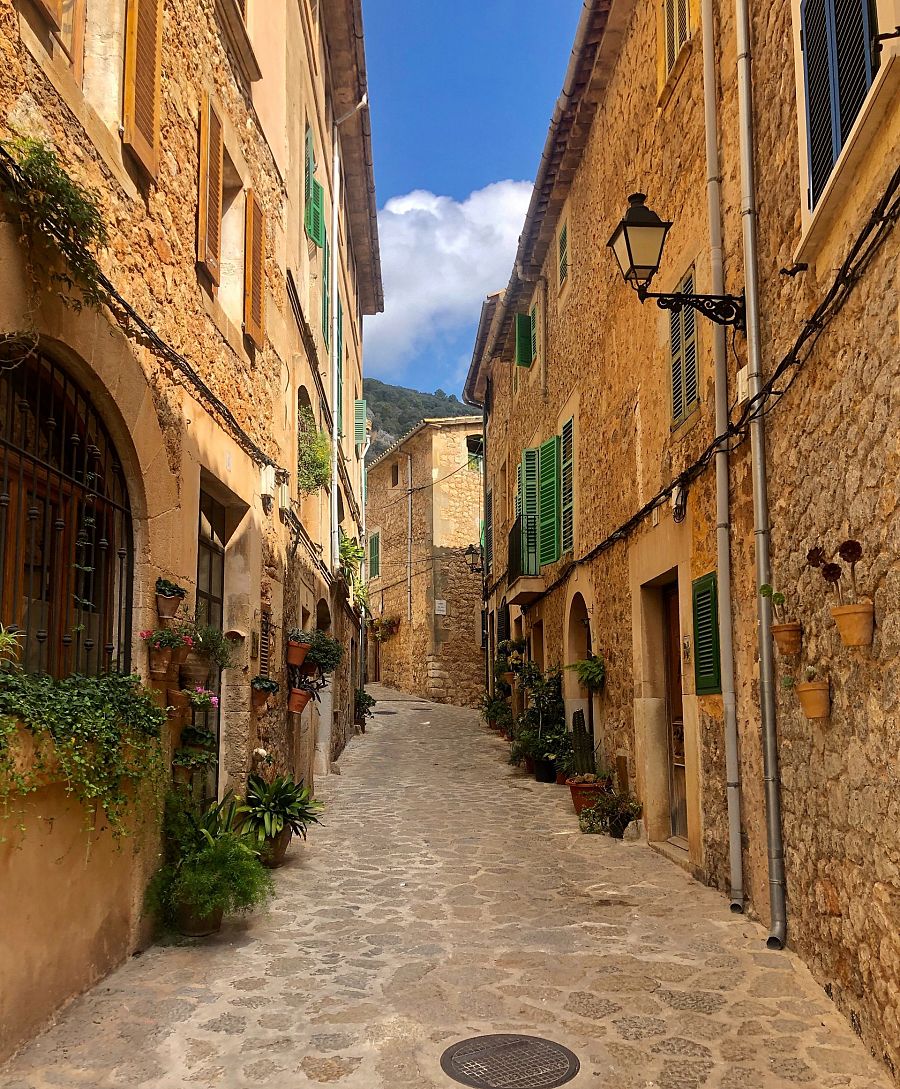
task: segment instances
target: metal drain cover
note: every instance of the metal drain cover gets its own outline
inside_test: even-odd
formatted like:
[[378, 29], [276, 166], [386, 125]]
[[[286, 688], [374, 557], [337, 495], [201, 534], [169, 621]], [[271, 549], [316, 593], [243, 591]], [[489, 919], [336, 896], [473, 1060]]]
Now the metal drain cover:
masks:
[[557, 1043], [532, 1036], [504, 1034], [494, 1034], [469, 1039], [453, 1045], [441, 1056], [441, 1067], [448, 1076], [457, 1082], [475, 1089], [553, 1089], [572, 1080], [579, 1073], [580, 1063], [574, 1053]]
[[386, 715], [396, 715], [398, 712], [391, 710], [382, 710], [378, 711], [371, 712], [375, 715], [381, 716]]

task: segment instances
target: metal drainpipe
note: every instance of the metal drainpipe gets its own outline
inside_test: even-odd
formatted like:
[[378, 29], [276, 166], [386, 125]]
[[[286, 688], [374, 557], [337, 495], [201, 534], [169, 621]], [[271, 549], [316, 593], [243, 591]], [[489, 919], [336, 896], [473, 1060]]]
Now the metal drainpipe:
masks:
[[412, 557], [413, 535], [412, 463], [411, 454], [407, 453], [407, 477], [408, 489], [407, 493], [408, 503], [408, 522], [407, 545], [408, 549], [407, 566], [407, 589], [408, 621], [412, 622]]
[[[741, 208], [746, 289], [746, 305], [750, 400], [759, 395], [762, 369], [759, 318], [757, 215], [755, 195], [751, 41], [748, 0], [736, 0], [737, 68], [741, 176]], [[786, 896], [780, 789], [770, 601], [757, 594], [758, 620], [758, 647], [760, 666], [760, 705], [762, 726], [771, 923], [767, 944], [770, 949], [783, 949], [786, 936]], [[770, 582], [770, 534], [765, 455], [764, 419], [758, 414], [750, 423], [757, 588]]]
[[[722, 691], [724, 709], [731, 910], [737, 913], [744, 911], [741, 835], [741, 791], [734, 673], [729, 488], [729, 461], [727, 449], [721, 449], [715, 455], [718, 592], [718, 619], [719, 623]], [[702, 0], [701, 12], [708, 210], [710, 238], [711, 288], [713, 294], [725, 294], [723, 260], [720, 162], [719, 157], [716, 99], [717, 92], [713, 0]], [[715, 435], [724, 434], [728, 423], [727, 359], [726, 328], [714, 323], [713, 348], [715, 371]]]
[[[360, 469], [361, 491], [361, 540], [363, 547], [363, 555], [360, 568], [362, 582], [367, 585], [369, 576], [367, 529], [367, 472], [365, 459], [371, 445], [371, 436], [366, 428], [366, 439], [361, 455]], [[363, 615], [360, 627], [359, 672], [360, 688], [365, 688], [367, 664], [367, 627], [366, 616]]]
[[341, 175], [338, 124], [333, 123], [333, 136], [332, 179], [333, 185], [331, 252], [331, 349], [330, 353], [332, 372], [332, 477], [331, 500], [331, 527], [332, 573], [337, 571], [339, 557], [338, 490], [339, 486], [338, 463], [340, 448], [338, 397], [338, 347], [337, 343], [339, 287], [339, 229], [340, 185]]

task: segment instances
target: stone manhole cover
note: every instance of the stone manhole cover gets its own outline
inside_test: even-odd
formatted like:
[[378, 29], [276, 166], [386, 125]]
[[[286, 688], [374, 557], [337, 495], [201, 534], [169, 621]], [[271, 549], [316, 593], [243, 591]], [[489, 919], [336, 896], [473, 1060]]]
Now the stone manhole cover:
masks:
[[441, 1059], [441, 1067], [446, 1074], [457, 1082], [475, 1089], [553, 1089], [566, 1083], [576, 1076], [580, 1068], [579, 1060], [570, 1050], [554, 1042], [526, 1035], [493, 1034], [474, 1038], [455, 1044], [445, 1051]]
[[375, 715], [394, 715], [398, 713], [396, 711], [388, 710], [382, 710], [378, 711], [371, 712]]

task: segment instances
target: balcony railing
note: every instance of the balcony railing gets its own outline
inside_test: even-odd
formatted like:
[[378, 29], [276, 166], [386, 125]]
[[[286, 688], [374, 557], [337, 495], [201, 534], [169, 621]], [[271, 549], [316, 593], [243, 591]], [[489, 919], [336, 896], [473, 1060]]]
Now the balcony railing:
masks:
[[537, 577], [540, 573], [538, 558], [538, 534], [537, 515], [521, 515], [514, 521], [508, 540], [509, 549], [508, 556], [508, 580], [510, 584], [522, 577]]

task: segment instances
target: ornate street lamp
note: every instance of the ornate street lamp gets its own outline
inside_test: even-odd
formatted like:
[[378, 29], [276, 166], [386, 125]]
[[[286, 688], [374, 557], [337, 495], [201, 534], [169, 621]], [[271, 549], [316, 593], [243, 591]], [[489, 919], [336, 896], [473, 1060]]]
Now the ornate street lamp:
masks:
[[472, 574], [481, 574], [483, 570], [481, 548], [471, 543], [467, 548], [464, 553], [469, 569]]
[[629, 197], [629, 208], [607, 244], [613, 252], [625, 281], [633, 286], [642, 302], [649, 298], [655, 299], [661, 309], [676, 311], [688, 306], [720, 325], [745, 329], [744, 295], [703, 295], [680, 292], [670, 293], [653, 293], [648, 290], [649, 284], [658, 271], [667, 234], [672, 224], [661, 220], [657, 214], [645, 205], [646, 195], [636, 192]]

